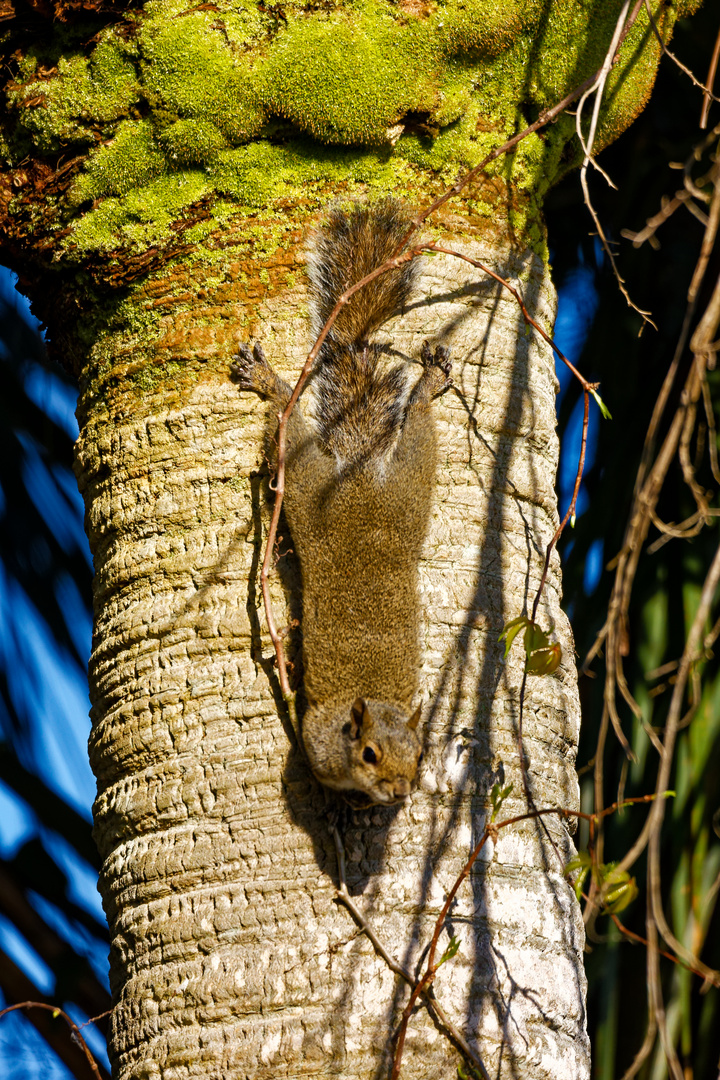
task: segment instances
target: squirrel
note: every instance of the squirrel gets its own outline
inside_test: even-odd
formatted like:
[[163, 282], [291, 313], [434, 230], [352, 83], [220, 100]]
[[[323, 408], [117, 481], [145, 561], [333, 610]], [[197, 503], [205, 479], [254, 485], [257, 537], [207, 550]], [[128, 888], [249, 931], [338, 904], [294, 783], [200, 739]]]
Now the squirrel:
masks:
[[[387, 348], [367, 341], [372, 332], [409, 300], [416, 272], [414, 260], [392, 269], [361, 288], [341, 310], [322, 347], [309, 380], [314, 396], [311, 416], [296, 406], [288, 419], [284, 508], [301, 568], [303, 588], [302, 629], [306, 709], [300, 728], [311, 770], [322, 784], [345, 793], [348, 801], [391, 804], [408, 798], [423, 752], [418, 730], [420, 708], [412, 709], [420, 667], [418, 564], [427, 529], [435, 483], [437, 449], [431, 402], [451, 385], [449, 349], [422, 343], [420, 377], [410, 386], [407, 363], [382, 372], [378, 365]], [[390, 198], [374, 204], [357, 204], [348, 212], [334, 208], [317, 234], [309, 261], [310, 303], [317, 335], [343, 292], [393, 256], [410, 227], [411, 219], [400, 203]], [[275, 414], [285, 409], [293, 390], [268, 364], [260, 344], [240, 344], [230, 371], [239, 388], [272, 400]]]

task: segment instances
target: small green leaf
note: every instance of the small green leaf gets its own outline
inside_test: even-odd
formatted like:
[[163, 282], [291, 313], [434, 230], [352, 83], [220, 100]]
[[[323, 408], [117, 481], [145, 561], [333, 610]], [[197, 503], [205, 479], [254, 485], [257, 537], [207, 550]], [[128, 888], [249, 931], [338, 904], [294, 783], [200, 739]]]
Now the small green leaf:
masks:
[[562, 655], [560, 643], [550, 641], [549, 634], [555, 627], [551, 627], [550, 632], [545, 632], [535, 623], [529, 621], [525, 633], [524, 642], [526, 654], [526, 664], [525, 669], [528, 674], [540, 676], [552, 674], [558, 668]]
[[505, 644], [504, 659], [507, 658], [510, 649], [517, 634], [523, 629], [527, 627], [530, 621], [526, 616], [518, 616], [506, 624], [498, 640], [501, 641], [505, 638]]
[[493, 812], [490, 821], [494, 821], [504, 802], [512, 792], [513, 784], [511, 783], [502, 788], [499, 783], [495, 783], [491, 790], [491, 801], [493, 808]]
[[604, 899], [604, 912], [611, 914], [618, 913], [626, 908], [638, 895], [638, 889], [635, 878], [630, 876], [627, 871], [619, 872], [616, 868], [617, 864], [613, 862], [608, 864], [602, 864], [597, 869], [597, 880], [603, 891]]
[[605, 419], [612, 420], [612, 417], [607, 407], [602, 400], [599, 395], [595, 390], [591, 390], [590, 392], [600, 409], [602, 415]]
[[559, 666], [562, 656], [562, 650], [560, 644], [556, 642], [551, 644], [546, 648], [534, 650], [531, 656], [527, 658], [525, 671], [529, 674], [539, 676], [546, 676], [555, 672]]
[[442, 955], [438, 963], [438, 967], [440, 966], [448, 960], [454, 957], [460, 948], [461, 943], [460, 939], [453, 935], [446, 949]]
[[528, 657], [535, 651], [548, 646], [549, 640], [547, 633], [541, 629], [538, 624], [528, 620], [524, 638], [524, 643], [526, 654]]
[[573, 874], [577, 873], [578, 875], [573, 884], [576, 897], [579, 901], [582, 895], [582, 889], [592, 865], [590, 854], [584, 850], [576, 854], [564, 867], [564, 875], [568, 877]]
[[527, 616], [518, 616], [506, 624], [498, 640], [505, 638], [504, 660], [508, 655], [509, 651], [517, 635], [524, 629], [524, 645], [526, 656], [525, 673], [536, 675], [550, 675], [557, 669], [563, 654], [559, 643], [550, 641], [549, 634], [553, 632], [554, 624], [547, 633]]
[[575, 856], [566, 863], [563, 872], [565, 877], [579, 870], [588, 870], [591, 865], [591, 859], [590, 854], [586, 851], [579, 851]]
[[632, 876], [628, 881], [620, 883], [613, 887], [610, 892], [606, 894], [605, 909], [608, 913], [616, 914], [622, 911], [632, 903], [636, 898], [638, 894], [638, 888], [636, 883], [636, 879]]

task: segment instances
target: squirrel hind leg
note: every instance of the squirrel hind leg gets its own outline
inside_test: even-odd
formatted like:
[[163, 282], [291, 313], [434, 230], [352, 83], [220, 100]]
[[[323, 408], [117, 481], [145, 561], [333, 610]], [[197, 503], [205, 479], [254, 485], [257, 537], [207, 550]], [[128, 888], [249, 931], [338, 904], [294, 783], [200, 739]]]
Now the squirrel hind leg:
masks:
[[238, 353], [233, 357], [230, 371], [231, 377], [241, 391], [253, 392], [264, 398], [269, 398], [283, 407], [287, 404], [292, 392], [290, 386], [283, 380], [279, 378], [267, 360], [261, 345], [257, 342], [252, 349], [245, 343], [238, 343]]

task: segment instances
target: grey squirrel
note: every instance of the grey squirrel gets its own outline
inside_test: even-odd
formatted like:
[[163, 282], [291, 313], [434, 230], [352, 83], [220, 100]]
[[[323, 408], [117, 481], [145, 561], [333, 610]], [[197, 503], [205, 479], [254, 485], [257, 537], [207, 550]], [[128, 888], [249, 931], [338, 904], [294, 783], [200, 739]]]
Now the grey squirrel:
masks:
[[[412, 711], [420, 664], [419, 637], [418, 563], [427, 530], [436, 474], [436, 437], [430, 402], [451, 384], [449, 351], [422, 343], [420, 378], [410, 387], [407, 364], [379, 371], [383, 347], [367, 342], [370, 334], [409, 300], [415, 275], [415, 261], [389, 271], [361, 288], [341, 310], [319, 354], [309, 383], [313, 392], [312, 420], [296, 405], [288, 421], [284, 507], [301, 568], [303, 587], [302, 628], [306, 711], [302, 721], [302, 738], [313, 773], [325, 786], [348, 793], [357, 792], [373, 803], [391, 804], [408, 797], [423, 753], [418, 733], [419, 707]], [[309, 265], [311, 307], [316, 334], [324, 325], [342, 292], [393, 256], [412, 220], [398, 201], [387, 199], [378, 203], [355, 205], [348, 213], [335, 208], [317, 234]], [[260, 346], [241, 345], [230, 370], [240, 388], [271, 399], [275, 413], [286, 408], [292, 388], [271, 369]]]

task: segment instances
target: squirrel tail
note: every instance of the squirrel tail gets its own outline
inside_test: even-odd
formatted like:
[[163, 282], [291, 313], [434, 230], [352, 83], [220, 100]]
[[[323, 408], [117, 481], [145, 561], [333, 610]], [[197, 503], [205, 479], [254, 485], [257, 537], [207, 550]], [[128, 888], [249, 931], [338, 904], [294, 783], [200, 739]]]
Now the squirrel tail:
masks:
[[[409, 230], [412, 217], [400, 202], [389, 197], [373, 204], [357, 204], [349, 212], [333, 209], [317, 233], [313, 253], [309, 261], [309, 274], [311, 286], [311, 307], [314, 331], [319, 333], [343, 292], [389, 259]], [[407, 302], [412, 288], [416, 265], [415, 261], [405, 263], [377, 278], [358, 291], [341, 310], [329, 334], [330, 343], [343, 347], [365, 342], [371, 333]]]

